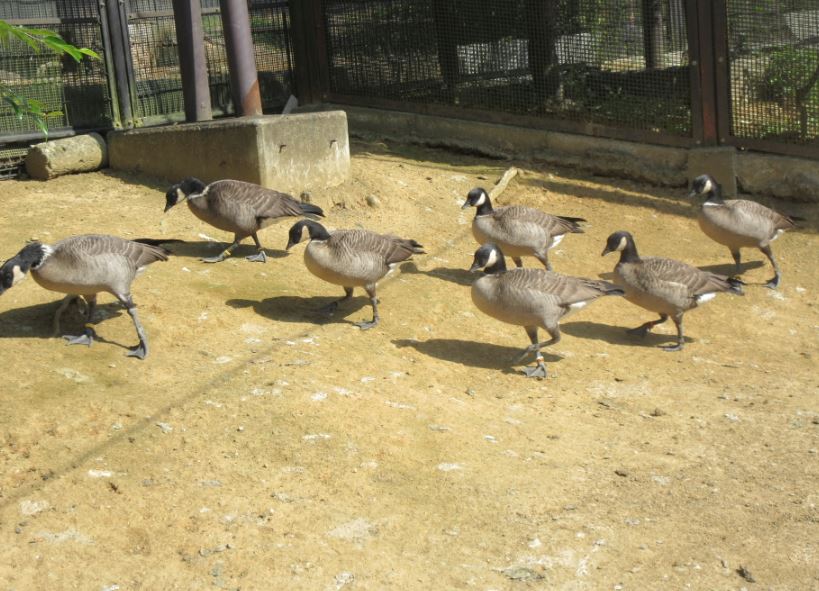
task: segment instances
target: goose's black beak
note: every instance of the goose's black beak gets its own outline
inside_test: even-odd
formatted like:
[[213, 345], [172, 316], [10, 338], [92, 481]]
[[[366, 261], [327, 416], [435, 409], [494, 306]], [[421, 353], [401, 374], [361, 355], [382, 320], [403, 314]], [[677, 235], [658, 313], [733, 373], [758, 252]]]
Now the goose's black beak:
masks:
[[695, 190], [691, 190], [688, 194], [688, 198], [690, 199], [695, 197], [698, 196], [698, 192]]
[[601, 256], [604, 256], [608, 254], [613, 251], [607, 245], [602, 252]]
[[473, 263], [469, 270], [470, 273], [474, 273], [478, 272], [482, 270], [480, 263], [476, 262], [474, 263]]
[[461, 206], [461, 209], [465, 209], [471, 206], [468, 200]]
[[164, 213], [167, 213], [173, 206], [173, 204], [166, 204], [166, 205], [164, 209]]
[[291, 247], [295, 245], [297, 243], [291, 242], [293, 241], [288, 241], [287, 245], [286, 246], [286, 250], [289, 251]]

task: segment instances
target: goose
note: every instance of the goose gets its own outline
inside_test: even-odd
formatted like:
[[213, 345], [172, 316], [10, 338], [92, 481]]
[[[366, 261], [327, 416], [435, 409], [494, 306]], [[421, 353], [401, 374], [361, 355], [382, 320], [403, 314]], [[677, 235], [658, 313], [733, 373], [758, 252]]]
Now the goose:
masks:
[[477, 244], [494, 243], [513, 259], [517, 267], [523, 267], [521, 256], [534, 256], [551, 272], [552, 267], [548, 259], [548, 250], [559, 244], [567, 233], [584, 233], [578, 222], [585, 222], [585, 218], [557, 216], [548, 214], [537, 209], [516, 205], [504, 206], [493, 209], [489, 195], [484, 189], [477, 187], [469, 192], [462, 208], [476, 207], [476, 214], [472, 223], [472, 232]]
[[737, 279], [705, 271], [677, 260], [657, 257], [639, 257], [633, 236], [628, 232], [618, 231], [609, 236], [602, 256], [614, 252], [620, 252], [620, 258], [614, 269], [617, 278], [616, 283], [624, 288], [626, 300], [645, 309], [660, 314], [659, 320], [649, 321], [627, 332], [644, 337], [655, 326], [665, 322], [670, 315], [677, 328], [677, 344], [663, 347], [668, 352], [682, 350], [684, 342], [683, 316], [686, 311], [712, 299], [720, 292], [728, 292], [743, 296], [742, 288], [743, 282]]
[[425, 254], [423, 246], [414, 240], [379, 234], [370, 231], [358, 229], [328, 231], [320, 224], [311, 220], [301, 220], [293, 225], [289, 232], [288, 250], [301, 241], [303, 229], [307, 228], [310, 240], [304, 252], [304, 264], [310, 272], [323, 280], [344, 287], [345, 296], [326, 307], [327, 312], [333, 313], [340, 304], [350, 299], [356, 286], [363, 287], [369, 296], [373, 312], [373, 320], [356, 323], [359, 328], [366, 330], [375, 327], [380, 319], [377, 306], [376, 283], [388, 273], [399, 263], [410, 259], [413, 254]]
[[28, 244], [0, 267], [0, 294], [23, 280], [29, 271], [37, 283], [45, 289], [68, 294], [55, 314], [54, 325], [58, 331], [60, 316], [70, 302], [81, 295], [88, 303], [87, 318], [84, 333], [78, 336], [63, 336], [70, 345], [91, 345], [95, 336], [93, 318], [98, 292], [110, 292], [125, 307], [133, 322], [139, 339], [139, 344], [128, 351], [127, 356], [144, 359], [148, 353], [147, 339], [130, 292], [131, 284], [135, 277], [153, 262], [168, 260], [169, 251], [157, 245], [162, 241], [148, 239], [128, 240], [110, 235], [90, 234], [69, 237], [50, 245], [35, 241]]
[[703, 232], [714, 241], [728, 247], [735, 262], [739, 274], [741, 261], [740, 248], [757, 247], [768, 259], [772, 265], [775, 274], [764, 286], [775, 290], [778, 286], [782, 275], [771, 249], [770, 243], [777, 238], [785, 231], [791, 229], [800, 218], [783, 215], [758, 203], [747, 200], [723, 200], [720, 185], [709, 175], [702, 175], [694, 179], [689, 198], [701, 195], [707, 195], [698, 217], [698, 222]]
[[234, 241], [219, 256], [200, 259], [207, 263], [218, 263], [228, 257], [241, 241], [249, 236], [253, 239], [258, 252], [245, 258], [250, 261], [266, 263], [267, 257], [257, 235], [259, 230], [268, 226], [279, 218], [291, 216], [314, 215], [324, 217], [321, 207], [301, 202], [289, 195], [254, 184], [236, 180], [219, 180], [206, 185], [200, 179], [189, 177], [178, 183], [172, 185], [166, 194], [165, 213], [180, 202], [186, 200], [189, 208], [196, 217], [219, 229], [234, 233]]
[[[482, 245], [475, 253], [470, 272], [482, 269], [484, 274], [472, 283], [471, 296], [476, 307], [487, 315], [507, 323], [524, 327], [531, 343], [513, 362], [519, 362], [532, 352], [536, 354], [536, 366], [523, 369], [527, 377], [546, 377], [546, 368], [541, 348], [558, 343], [561, 338], [559, 321], [571, 312], [584, 307], [590, 302], [602, 296], [611, 295], [623, 295], [624, 291], [611, 283], [559, 274], [547, 270], [518, 268], [507, 270], [504, 255], [500, 247], [491, 243]], [[538, 342], [537, 328], [545, 329], [552, 338], [548, 341]]]

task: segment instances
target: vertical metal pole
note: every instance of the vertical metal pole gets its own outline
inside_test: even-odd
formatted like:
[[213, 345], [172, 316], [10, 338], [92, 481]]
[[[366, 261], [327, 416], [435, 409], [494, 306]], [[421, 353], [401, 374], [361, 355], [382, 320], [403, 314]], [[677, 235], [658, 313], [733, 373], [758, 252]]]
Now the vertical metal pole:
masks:
[[643, 0], [642, 5], [643, 21], [644, 52], [646, 69], [656, 69], [664, 67], [664, 32], [665, 32], [662, 8], [662, 3], [658, 0]]
[[212, 113], [204, 41], [200, 0], [173, 0], [174, 13], [180, 65], [186, 121], [190, 122], [212, 120]]
[[702, 106], [702, 146], [712, 146], [717, 144], [718, 134], [716, 95], [716, 76], [715, 72], [716, 60], [714, 42], [714, 24], [711, 0], [697, 0], [698, 31], [700, 58], [700, 82]]
[[118, 102], [120, 122], [123, 127], [128, 128], [133, 126], [133, 114], [128, 73], [129, 69], [128, 64], [130, 60], [130, 45], [127, 39], [127, 27], [123, 30], [123, 19], [120, 14], [120, 2], [113, 0], [108, 0], [105, 5], [106, 13], [103, 22], [104, 35], [107, 21], [107, 31], [110, 36], [110, 54], [113, 59], [113, 70], [115, 81], [116, 96]]
[[308, 34], [309, 30], [307, 14], [303, 2], [297, 1], [290, 4], [290, 21], [291, 25], [294, 66], [295, 90], [300, 103], [307, 104], [318, 102], [314, 86], [311, 81], [312, 62], [310, 56], [312, 36]]
[[238, 116], [256, 116], [262, 114], [262, 108], [249, 15], [247, 0], [220, 0], [220, 5], [230, 73], [232, 93]]

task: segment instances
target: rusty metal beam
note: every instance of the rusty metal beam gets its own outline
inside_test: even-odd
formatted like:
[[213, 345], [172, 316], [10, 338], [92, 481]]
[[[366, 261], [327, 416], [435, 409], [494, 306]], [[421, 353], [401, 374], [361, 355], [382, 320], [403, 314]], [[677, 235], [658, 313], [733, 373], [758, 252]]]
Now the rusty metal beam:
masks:
[[232, 94], [237, 114], [243, 116], [256, 116], [262, 114], [262, 107], [249, 14], [247, 0], [220, 0], [221, 14], [223, 24], [230, 75]]
[[204, 46], [204, 36], [200, 0], [173, 0], [174, 11], [183, 93], [186, 121], [190, 122], [212, 120], [212, 112], [206, 58]]

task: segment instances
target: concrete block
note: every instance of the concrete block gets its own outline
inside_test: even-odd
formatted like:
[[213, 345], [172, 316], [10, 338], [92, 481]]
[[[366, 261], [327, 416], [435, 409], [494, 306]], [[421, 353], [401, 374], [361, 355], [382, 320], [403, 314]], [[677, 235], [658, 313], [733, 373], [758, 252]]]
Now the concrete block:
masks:
[[688, 185], [690, 186], [694, 178], [703, 174], [709, 174], [721, 185], [723, 197], [733, 197], [737, 195], [736, 166], [736, 149], [732, 146], [720, 146], [718, 147], [692, 148], [688, 154]]
[[242, 118], [113, 132], [108, 135], [111, 168], [140, 172], [175, 182], [187, 176], [195, 176], [206, 182], [228, 178], [246, 181], [298, 195], [301, 191], [340, 184], [348, 178], [350, 170], [350, 157], [346, 115], [342, 110]]
[[30, 177], [39, 180], [45, 180], [66, 174], [94, 171], [106, 166], [108, 162], [108, 152], [105, 140], [96, 132], [83, 135], [64, 138], [40, 143], [33, 146], [28, 153], [25, 160], [26, 171]]
[[800, 158], [747, 152], [737, 154], [737, 175], [739, 184], [744, 192], [767, 194], [775, 197], [810, 203], [819, 203], [819, 167], [815, 161]]

